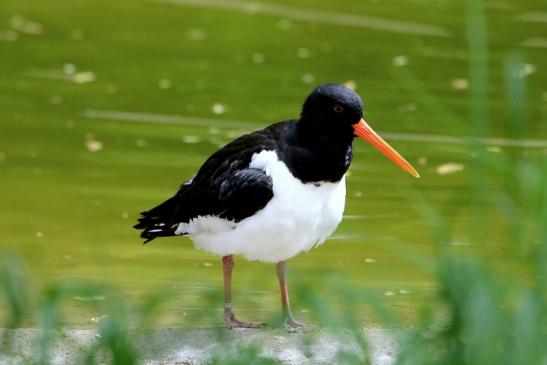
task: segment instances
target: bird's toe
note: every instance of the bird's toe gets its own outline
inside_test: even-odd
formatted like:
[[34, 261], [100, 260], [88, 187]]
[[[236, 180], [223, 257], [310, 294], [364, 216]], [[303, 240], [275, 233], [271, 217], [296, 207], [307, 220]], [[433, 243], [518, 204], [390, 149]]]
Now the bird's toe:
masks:
[[243, 328], [256, 329], [263, 328], [267, 326], [267, 324], [263, 323], [247, 322], [238, 320], [233, 312], [230, 312], [225, 314], [224, 319], [226, 326], [230, 329], [239, 328]]

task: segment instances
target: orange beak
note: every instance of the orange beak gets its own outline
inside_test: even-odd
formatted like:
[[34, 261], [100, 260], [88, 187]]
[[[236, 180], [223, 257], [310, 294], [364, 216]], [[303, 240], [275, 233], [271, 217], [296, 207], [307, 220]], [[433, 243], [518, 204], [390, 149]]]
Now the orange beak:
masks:
[[362, 117], [359, 122], [353, 125], [355, 135], [360, 137], [367, 142], [373, 146], [377, 149], [401, 168], [418, 179], [420, 177], [419, 173], [394, 149], [387, 143], [367, 124]]

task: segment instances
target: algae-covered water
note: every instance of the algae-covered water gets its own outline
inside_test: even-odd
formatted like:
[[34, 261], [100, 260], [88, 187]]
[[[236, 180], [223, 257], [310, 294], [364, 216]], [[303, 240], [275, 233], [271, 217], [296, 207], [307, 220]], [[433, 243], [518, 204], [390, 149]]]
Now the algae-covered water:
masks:
[[[519, 178], [537, 172], [538, 161], [547, 154], [546, 12], [540, 1], [486, 1], [489, 58], [488, 125], [479, 130], [473, 127], [469, 101], [472, 90], [464, 4], [459, 1], [256, 1], [210, 0], [102, 1], [52, 1], [4, 0], [0, 6], [0, 254], [17, 253], [25, 260], [32, 284], [39, 288], [57, 279], [84, 279], [115, 284], [128, 298], [166, 288], [177, 296], [161, 311], [161, 322], [174, 326], [193, 326], [204, 321], [193, 315], [205, 307], [216, 324], [221, 323], [220, 306], [203, 298], [222, 290], [220, 258], [195, 250], [187, 238], [161, 239], [144, 246], [132, 226], [139, 213], [169, 197], [182, 181], [190, 177], [210, 153], [241, 134], [299, 114], [300, 104], [315, 84], [342, 81], [356, 88], [365, 101], [367, 120], [420, 171], [422, 179], [414, 180], [362, 141], [355, 142], [355, 156], [347, 181], [347, 202], [344, 222], [324, 245], [289, 261], [289, 282], [307, 282], [321, 298], [336, 297], [332, 277], [379, 300], [412, 324], [423, 305], [435, 299], [434, 277], [438, 252], [435, 221], [424, 212], [425, 207], [438, 213], [448, 226], [446, 244], [456, 251], [480, 256], [493, 264], [499, 272], [526, 281], [528, 269], [523, 259], [532, 254], [539, 227], [529, 220], [538, 206], [532, 193], [536, 187], [517, 184]], [[235, 258], [235, 303], [246, 318], [265, 319], [278, 312], [277, 286], [274, 266]], [[81, 327], [92, 323], [78, 298], [68, 304], [68, 324]], [[495, 167], [477, 175], [471, 166], [479, 154]], [[362, 305], [360, 318], [369, 326], [377, 320], [370, 309]], [[293, 302], [297, 316], [307, 319], [309, 309]], [[469, 208], [479, 195], [479, 211]], [[523, 82], [514, 87], [510, 75]], [[503, 200], [508, 193], [516, 204]], [[513, 103], [525, 99], [524, 108]]]

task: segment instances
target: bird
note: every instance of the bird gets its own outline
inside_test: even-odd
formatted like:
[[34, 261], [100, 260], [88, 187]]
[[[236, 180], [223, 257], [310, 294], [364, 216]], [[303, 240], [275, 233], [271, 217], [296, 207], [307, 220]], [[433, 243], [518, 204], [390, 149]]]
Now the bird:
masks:
[[370, 127], [364, 119], [364, 105], [360, 95], [343, 84], [329, 83], [316, 86], [304, 101], [299, 118], [280, 122], [239, 137], [213, 153], [203, 164], [192, 178], [184, 182], [173, 196], [150, 210], [142, 212], [134, 228], [140, 229], [145, 244], [157, 238], [173, 236], [187, 236], [192, 239], [196, 248], [222, 257], [224, 288], [224, 322], [228, 328], [260, 328], [262, 324], [242, 321], [236, 316], [232, 299], [232, 273], [234, 266], [234, 256], [275, 264], [280, 290], [283, 324], [289, 330], [299, 330], [307, 326], [295, 319], [290, 304], [286, 278], [287, 260], [322, 244], [335, 230], [342, 219], [346, 196], [345, 177], [353, 157], [352, 151], [354, 138], [359, 137], [372, 145], [401, 168], [415, 177], [419, 177], [418, 172]]

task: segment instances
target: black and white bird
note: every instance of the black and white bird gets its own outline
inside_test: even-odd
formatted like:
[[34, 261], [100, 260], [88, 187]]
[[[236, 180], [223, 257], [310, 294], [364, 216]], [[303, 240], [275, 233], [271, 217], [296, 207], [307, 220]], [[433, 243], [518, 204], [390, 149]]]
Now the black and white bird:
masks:
[[296, 321], [291, 311], [285, 278], [287, 259], [323, 243], [335, 230], [342, 219], [345, 203], [345, 175], [352, 160], [352, 142], [357, 135], [375, 147], [403, 169], [418, 178], [418, 173], [412, 166], [372, 130], [363, 118], [364, 108], [362, 100], [355, 92], [340, 84], [325, 84], [315, 88], [304, 102], [300, 119], [280, 122], [238, 138], [212, 154], [205, 162], [193, 178], [182, 184], [175, 195], [156, 207], [142, 213], [135, 228], [142, 230], [141, 237], [148, 242], [159, 237], [188, 235], [199, 249], [222, 256], [225, 294], [224, 319], [228, 327], [256, 328], [261, 325], [239, 321], [234, 314], [231, 295], [231, 279], [234, 255], [239, 255], [249, 260], [257, 260], [276, 264], [280, 288], [285, 327], [298, 330], [303, 325]]

